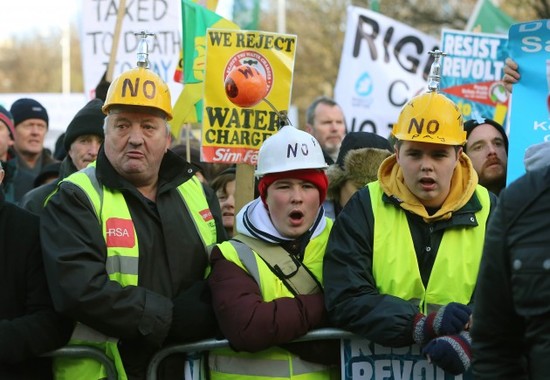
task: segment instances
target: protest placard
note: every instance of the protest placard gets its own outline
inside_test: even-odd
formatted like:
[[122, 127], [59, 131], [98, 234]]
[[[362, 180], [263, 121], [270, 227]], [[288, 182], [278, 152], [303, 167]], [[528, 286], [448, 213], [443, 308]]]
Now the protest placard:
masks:
[[465, 32], [456, 30], [442, 29], [441, 50], [447, 55], [442, 59], [441, 70], [441, 91], [457, 104], [464, 116], [464, 120], [477, 119], [483, 117], [492, 119], [504, 126], [508, 108], [508, 95], [501, 80], [503, 74], [504, 60], [508, 56], [507, 45], [507, 36], [484, 33]]
[[[207, 35], [207, 43], [202, 143], [202, 157], [205, 162], [245, 164], [256, 165], [257, 151], [265, 139], [277, 131], [280, 125], [280, 113], [287, 114], [289, 110], [296, 43], [296, 36], [276, 33], [234, 30], [209, 29]], [[246, 78], [261, 77], [265, 78], [265, 96], [259, 97], [260, 101], [254, 104], [248, 104], [244, 98], [234, 99], [230, 92], [244, 90], [239, 83], [232, 90], [226, 86], [227, 79], [234, 75], [234, 70], [241, 70], [240, 74]]]
[[528, 147], [535, 144], [550, 140], [549, 100], [550, 88], [550, 61], [548, 53], [548, 41], [550, 41], [550, 20], [538, 20], [512, 25], [509, 31], [509, 47], [510, 57], [519, 64], [521, 77], [518, 83], [514, 84], [510, 116], [509, 147], [507, 181], [508, 184], [525, 173], [524, 160], [525, 151]]

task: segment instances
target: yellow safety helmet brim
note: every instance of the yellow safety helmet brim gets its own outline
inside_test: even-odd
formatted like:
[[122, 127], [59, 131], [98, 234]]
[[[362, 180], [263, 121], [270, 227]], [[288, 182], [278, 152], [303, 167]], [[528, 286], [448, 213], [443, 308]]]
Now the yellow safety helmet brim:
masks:
[[167, 120], [173, 119], [170, 91], [168, 85], [156, 74], [152, 71], [143, 67], [138, 67], [127, 71], [115, 78], [109, 87], [102, 110], [106, 115], [113, 106], [123, 106], [146, 107], [161, 110], [166, 116]]
[[429, 92], [417, 96], [408, 101], [402, 109], [399, 116], [398, 121], [394, 124], [392, 132], [395, 137], [399, 140], [432, 143], [448, 145], [463, 145], [466, 141], [466, 133], [463, 127], [463, 116], [456, 104], [442, 94], [435, 92]]

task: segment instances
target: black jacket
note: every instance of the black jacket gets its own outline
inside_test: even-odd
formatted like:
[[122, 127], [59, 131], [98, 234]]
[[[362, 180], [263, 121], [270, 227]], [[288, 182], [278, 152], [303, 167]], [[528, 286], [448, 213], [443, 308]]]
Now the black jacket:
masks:
[[0, 379], [51, 379], [51, 358], [38, 356], [64, 345], [69, 339], [73, 326], [72, 321], [63, 318], [54, 311], [45, 276], [42, 260], [39, 235], [39, 222], [37, 217], [11, 203], [5, 202], [3, 194], [0, 190], [0, 363]]
[[19, 204], [20, 200], [26, 193], [34, 188], [34, 181], [42, 169], [47, 165], [57, 161], [45, 150], [42, 150], [39, 161], [37, 162], [36, 167], [32, 169], [28, 168], [24, 162], [17, 156], [8, 161], [7, 168], [9, 175], [4, 184], [4, 189], [6, 193], [6, 200], [13, 203]]
[[[419, 312], [418, 308], [411, 303], [400, 298], [378, 292], [372, 269], [373, 255], [374, 217], [368, 187], [364, 187], [353, 196], [338, 216], [331, 232], [324, 260], [323, 274], [326, 306], [331, 320], [335, 326], [348, 330], [374, 342], [389, 347], [400, 347], [413, 344], [413, 319]], [[450, 228], [468, 228], [477, 226], [472, 217], [482, 206], [475, 193], [462, 208], [454, 211], [450, 219], [427, 224], [420, 216], [404, 210], [407, 216], [408, 223], [417, 256], [420, 273], [426, 287], [444, 231]], [[383, 201], [400, 207], [395, 197], [390, 198], [384, 193]], [[497, 201], [495, 195], [491, 194], [491, 204]]]
[[62, 179], [77, 171], [77, 169], [68, 155], [63, 160], [60, 167], [59, 177], [60, 178], [51, 182], [37, 187], [26, 193], [22, 198], [19, 203], [20, 206], [25, 209], [38, 215], [42, 213], [46, 199], [49, 196], [55, 191], [58, 182]]
[[550, 167], [541, 170], [530, 172], [511, 184], [500, 193], [498, 206], [489, 224], [479, 276], [472, 333], [473, 343], [473, 369], [476, 379], [550, 379], [550, 371], [550, 274]]
[[[145, 370], [152, 354], [164, 344], [172, 323], [173, 298], [204, 277], [209, 262], [201, 239], [177, 189], [180, 184], [190, 179], [194, 174], [194, 169], [182, 159], [170, 151], [165, 154], [160, 169], [156, 203], [149, 201], [133, 186], [117, 174], [101, 148], [97, 161], [96, 174], [99, 184], [122, 192], [129, 208], [138, 238], [139, 250], [139, 261], [138, 286], [121, 287], [118, 283], [109, 280], [105, 267], [105, 262], [107, 255], [104, 237], [92, 206], [80, 188], [72, 183], [62, 182], [57, 193], [50, 198], [41, 217], [42, 241], [44, 252], [44, 261], [56, 309], [109, 336], [119, 338], [119, 347], [127, 374], [131, 379], [144, 378]], [[221, 221], [221, 214], [218, 201], [212, 190], [205, 187], [208, 204], [216, 222], [218, 243], [227, 237]], [[194, 336], [213, 337], [214, 331], [188, 331]], [[190, 305], [201, 301], [197, 299], [189, 299]], [[195, 316], [199, 319], [207, 319], [200, 315]]]

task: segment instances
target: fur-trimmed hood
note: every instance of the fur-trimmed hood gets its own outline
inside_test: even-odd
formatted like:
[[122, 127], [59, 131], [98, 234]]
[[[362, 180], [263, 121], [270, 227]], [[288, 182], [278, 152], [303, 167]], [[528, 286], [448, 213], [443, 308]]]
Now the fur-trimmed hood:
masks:
[[341, 187], [346, 180], [352, 180], [358, 187], [362, 187], [371, 182], [377, 180], [377, 175], [380, 164], [392, 154], [388, 150], [375, 148], [361, 148], [348, 151], [344, 159], [343, 167], [337, 164], [330, 165], [327, 171], [329, 183], [327, 198], [334, 200], [338, 200]]

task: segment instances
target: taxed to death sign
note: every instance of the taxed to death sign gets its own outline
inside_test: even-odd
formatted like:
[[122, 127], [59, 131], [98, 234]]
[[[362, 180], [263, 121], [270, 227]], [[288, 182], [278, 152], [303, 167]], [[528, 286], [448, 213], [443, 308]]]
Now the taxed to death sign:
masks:
[[441, 91], [458, 105], [463, 114], [465, 120], [483, 118], [490, 118], [504, 126], [507, 114], [509, 97], [501, 80], [503, 73], [504, 62], [508, 54], [507, 44], [508, 40], [507, 36], [495, 34], [467, 32], [446, 29], [442, 29], [441, 50], [447, 55], [441, 58]]
[[[137, 67], [137, 49], [141, 37], [134, 34], [145, 31], [156, 35], [148, 38], [150, 69], [160, 76], [169, 85], [173, 104], [177, 98], [183, 87], [181, 83], [176, 83], [173, 79], [173, 74], [178, 65], [181, 46], [181, 6], [179, 1], [167, 0], [142, 0], [138, 1], [126, 1], [126, 9], [122, 22], [113, 75], [114, 79], [124, 72]], [[82, 7], [82, 22], [81, 35], [84, 84], [86, 96], [91, 99], [95, 96], [94, 89], [107, 69], [109, 63], [119, 4], [119, 0], [83, 0]]]
[[256, 31], [207, 29], [206, 59], [201, 158], [206, 162], [255, 165], [259, 148], [265, 139], [278, 131], [283, 116], [288, 114], [290, 103], [297, 36]]
[[433, 380], [473, 380], [471, 369], [461, 375], [454, 375], [447, 373], [440, 368], [429, 362], [427, 358], [421, 354], [420, 346], [415, 345], [399, 348], [391, 348], [382, 346], [361, 338], [342, 339], [341, 346], [342, 373], [340, 377], [344, 380], [375, 380], [379, 379], [398, 380], [410, 380], [414, 379]]

